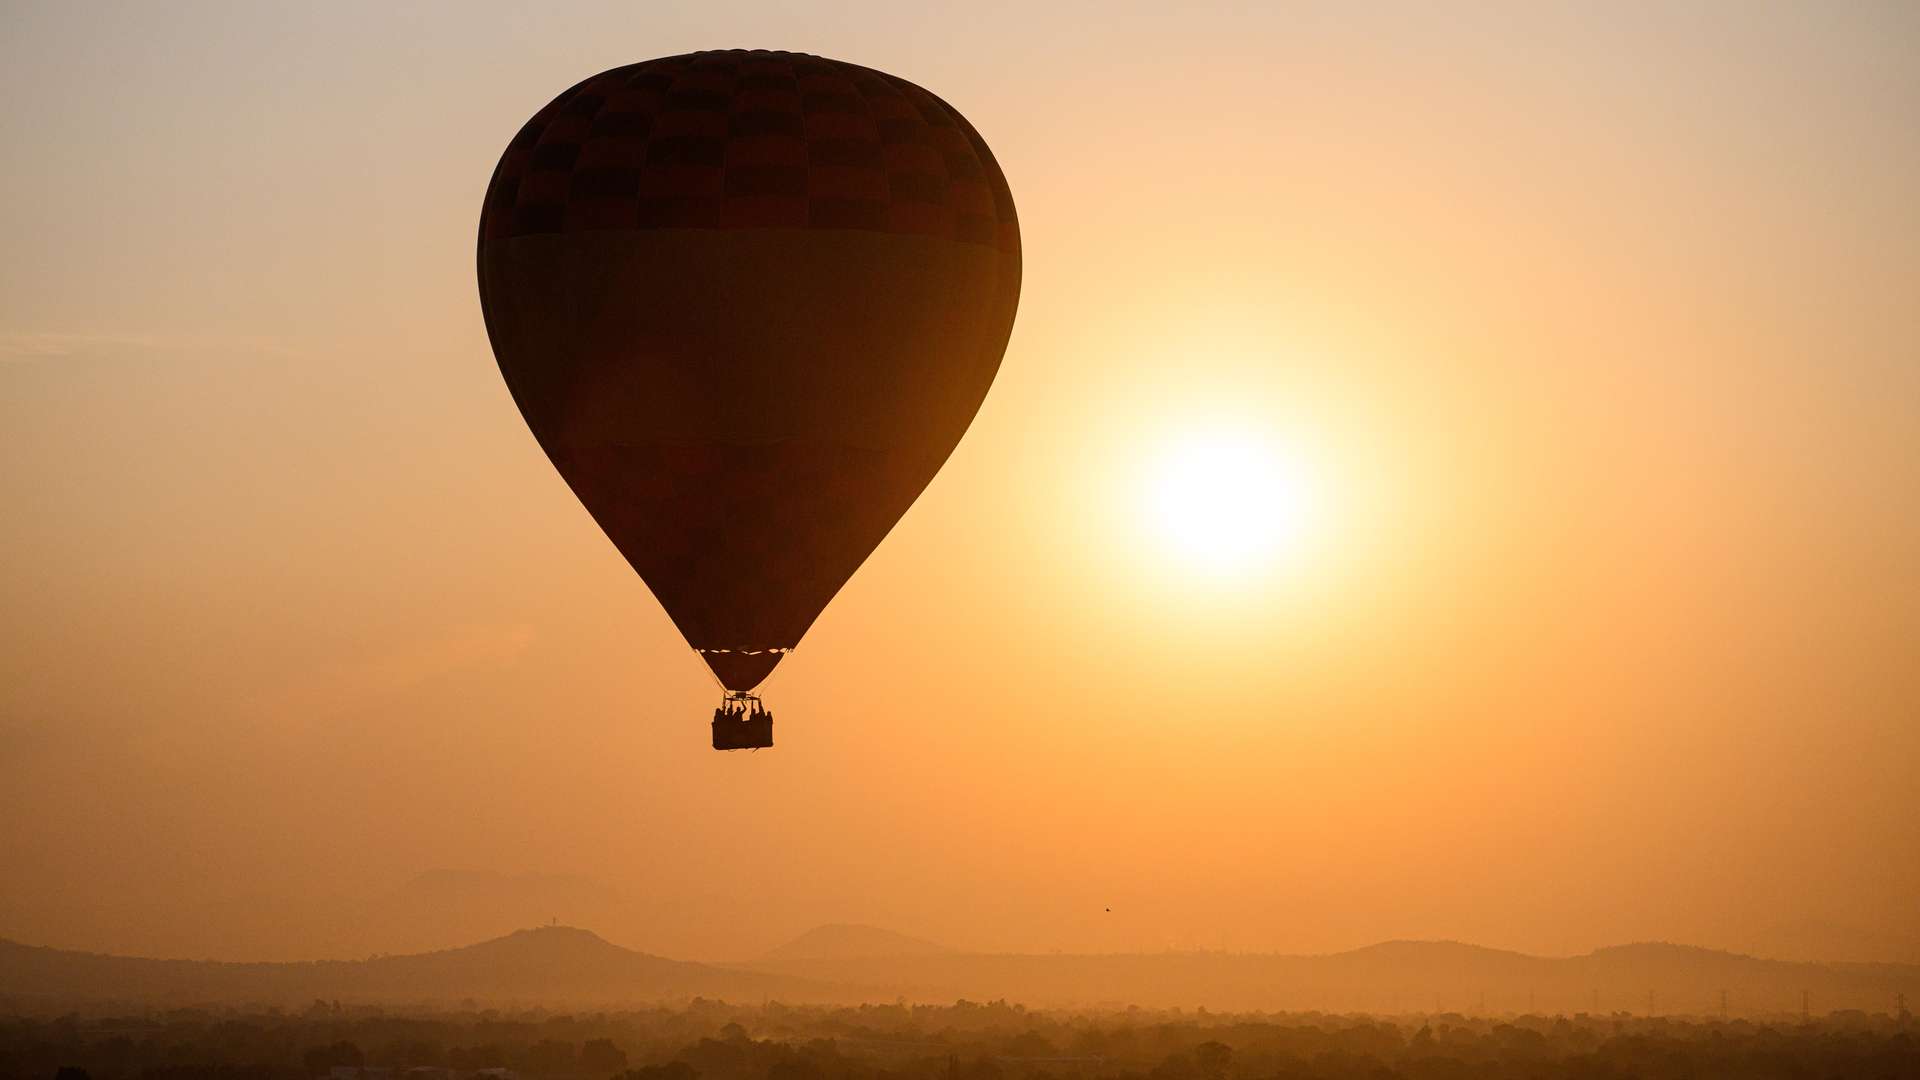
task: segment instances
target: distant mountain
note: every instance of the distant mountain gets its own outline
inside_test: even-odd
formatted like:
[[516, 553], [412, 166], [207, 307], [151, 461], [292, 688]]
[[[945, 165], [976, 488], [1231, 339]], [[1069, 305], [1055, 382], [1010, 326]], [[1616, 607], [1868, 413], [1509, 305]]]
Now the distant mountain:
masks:
[[307, 1003], [317, 998], [384, 1002], [480, 1001], [640, 1003], [700, 996], [753, 1002], [773, 997], [791, 1001], [819, 1001], [843, 996], [796, 977], [666, 959], [615, 946], [587, 930], [554, 926], [520, 931], [464, 948], [364, 960], [299, 963], [234, 963], [130, 958], [34, 947], [0, 940], [0, 995], [30, 999], [194, 1002]]
[[770, 965], [797, 962], [934, 956], [948, 954], [951, 950], [931, 942], [875, 927], [855, 924], [828, 924], [813, 929], [767, 953], [763, 961]]
[[1637, 943], [1570, 958], [1546, 958], [1452, 942], [1394, 941], [1338, 954], [1305, 956], [1197, 952], [1118, 955], [1004, 955], [949, 953], [879, 957], [770, 957], [757, 968], [855, 988], [869, 1000], [899, 997], [925, 1001], [1013, 999], [1032, 1005], [1130, 1005], [1238, 1010], [1321, 1010], [1367, 1012], [1447, 1011], [1491, 1013], [1617, 1011], [1702, 1015], [1718, 1013], [1723, 989], [1729, 1013], [1744, 1015], [1798, 1013], [1805, 993], [1810, 1007], [1822, 1013], [1838, 1009], [1889, 1010], [1896, 991], [1920, 998], [1920, 966], [1788, 963], [1686, 946]]
[[375, 952], [414, 952], [455, 947], [507, 934], [517, 928], [545, 924], [554, 918], [571, 925], [618, 929], [632, 924], [628, 904], [619, 891], [597, 880], [571, 875], [433, 869], [343, 909], [334, 924], [323, 931], [327, 946], [321, 955], [364, 955]]
[[1005, 999], [1036, 1006], [1129, 1005], [1244, 1011], [1543, 1013], [1594, 1011], [1702, 1015], [1719, 1012], [1722, 991], [1734, 1015], [1792, 1015], [1805, 1004], [1818, 1014], [1839, 1010], [1888, 1011], [1897, 992], [1920, 1001], [1920, 965], [1822, 964], [1769, 960], [1695, 947], [1656, 943], [1625, 945], [1569, 958], [1545, 958], [1451, 942], [1396, 941], [1331, 955], [1188, 953], [1100, 955], [1000, 955], [959, 953], [872, 927], [822, 927], [751, 966], [729, 967], [673, 960], [621, 948], [585, 930], [551, 925], [445, 951], [353, 961], [254, 963], [138, 959], [41, 948], [0, 941], [0, 1001], [55, 1006], [66, 1001], [306, 1005], [316, 998], [360, 1003], [635, 1004], [703, 997], [741, 1002], [844, 1003], [896, 999], [940, 1002]]

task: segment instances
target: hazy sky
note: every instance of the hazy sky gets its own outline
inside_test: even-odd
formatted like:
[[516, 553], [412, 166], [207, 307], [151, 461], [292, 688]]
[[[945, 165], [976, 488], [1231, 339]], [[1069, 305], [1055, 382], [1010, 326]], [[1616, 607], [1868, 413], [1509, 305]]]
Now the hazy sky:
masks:
[[[0, 17], [0, 867], [0, 938], [113, 951], [271, 959], [452, 943], [340, 929], [428, 868], [580, 876], [619, 895], [607, 910], [553, 912], [628, 945], [687, 958], [749, 956], [821, 921], [867, 921], [972, 949], [1320, 949], [1437, 936], [1550, 953], [1648, 937], [1744, 947], [1793, 922], [1920, 938], [1920, 123], [1920, 4], [756, 4], [529, 5], [4, 5]], [[1018, 198], [1027, 266], [1021, 312], [998, 383], [948, 466], [769, 684], [780, 746], [752, 756], [707, 749], [713, 682], [535, 446], [497, 374], [475, 301], [474, 234], [483, 186], [508, 139], [536, 108], [586, 74], [648, 57], [720, 46], [804, 50], [888, 70], [941, 94], [989, 139]], [[1311, 493], [1292, 541], [1212, 569], [1168, 546], [1154, 500], [1156, 470], [1209, 432], [1275, 445]]]

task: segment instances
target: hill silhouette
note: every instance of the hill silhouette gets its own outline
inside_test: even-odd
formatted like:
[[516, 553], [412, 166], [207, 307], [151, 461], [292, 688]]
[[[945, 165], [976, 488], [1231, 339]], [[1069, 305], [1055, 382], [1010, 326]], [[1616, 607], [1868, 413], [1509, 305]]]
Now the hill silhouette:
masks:
[[800, 978], [663, 958], [623, 948], [583, 929], [552, 926], [523, 930], [463, 948], [352, 961], [245, 963], [132, 958], [35, 947], [0, 940], [0, 994], [30, 998], [196, 1002], [306, 1003], [316, 999], [411, 1002], [477, 1000], [542, 1002], [651, 1002], [701, 996], [752, 1002], [776, 996], [800, 1002], [832, 997]]
[[503, 874], [485, 870], [429, 869], [397, 885], [344, 907], [331, 930], [332, 946], [313, 955], [322, 956], [375, 952], [408, 953], [450, 949], [508, 934], [520, 927], [543, 924], [556, 917], [571, 925], [596, 927], [619, 936], [633, 924], [626, 917], [633, 901], [604, 883], [576, 875], [548, 874]]
[[1920, 965], [1796, 963], [1663, 943], [1626, 944], [1568, 958], [1547, 958], [1453, 942], [1397, 941], [1326, 955], [1187, 953], [1088, 955], [968, 954], [877, 928], [839, 925], [817, 928], [750, 965], [723, 966], [663, 958], [614, 945], [588, 930], [557, 926], [528, 929], [459, 949], [352, 961], [241, 963], [120, 957], [0, 942], [0, 996], [20, 1002], [133, 1001], [304, 1005], [316, 999], [379, 1003], [478, 1002], [633, 1004], [706, 998], [743, 1002], [836, 1003], [1007, 999], [1037, 1006], [1130, 1005], [1252, 1011], [1539, 1013], [1616, 1012], [1706, 1015], [1719, 1011], [1722, 990], [1731, 1014], [1798, 1014], [1804, 998], [1813, 1012], [1889, 1010], [1897, 992], [1920, 999]]
[[926, 953], [885, 956], [798, 956], [777, 950], [754, 966], [828, 985], [860, 988], [865, 1000], [1013, 999], [1034, 1005], [1130, 1005], [1238, 1010], [1443, 1011], [1503, 1013], [1649, 1011], [1673, 1014], [1707, 1015], [1718, 1011], [1724, 989], [1729, 1012], [1745, 1015], [1799, 1012], [1804, 998], [1812, 1009], [1889, 1010], [1895, 993], [1920, 994], [1920, 966], [1801, 963], [1762, 959], [1703, 948], [1651, 942], [1613, 947], [1574, 957], [1548, 958], [1448, 941], [1392, 941], [1335, 954], [1303, 955], [1196, 952], [1103, 955]]

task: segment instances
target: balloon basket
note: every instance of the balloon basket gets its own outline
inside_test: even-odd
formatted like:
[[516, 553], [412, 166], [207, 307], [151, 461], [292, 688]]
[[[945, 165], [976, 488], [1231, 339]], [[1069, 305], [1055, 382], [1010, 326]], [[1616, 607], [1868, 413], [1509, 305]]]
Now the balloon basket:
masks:
[[712, 723], [712, 745], [715, 750], [753, 750], [772, 747], [772, 714], [766, 710], [758, 697], [750, 693], [730, 691], [726, 695], [721, 706], [716, 709]]

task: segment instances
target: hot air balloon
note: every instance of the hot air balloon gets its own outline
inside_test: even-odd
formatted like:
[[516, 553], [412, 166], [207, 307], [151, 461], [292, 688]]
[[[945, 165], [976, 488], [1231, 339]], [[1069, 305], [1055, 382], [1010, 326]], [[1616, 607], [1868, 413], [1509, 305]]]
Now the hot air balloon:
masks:
[[771, 722], [754, 693], [940, 469], [973, 419], [997, 371], [1013, 324], [1022, 270], [1018, 225], [1009, 187], [985, 141], [955, 109], [920, 87], [879, 71], [800, 53], [731, 50], [658, 58], [606, 71], [569, 88], [532, 117], [507, 146], [483, 200], [476, 260], [484, 319], [501, 372], [531, 431], [558, 471], [711, 670], [727, 697], [713, 719], [715, 748], [771, 746]]

